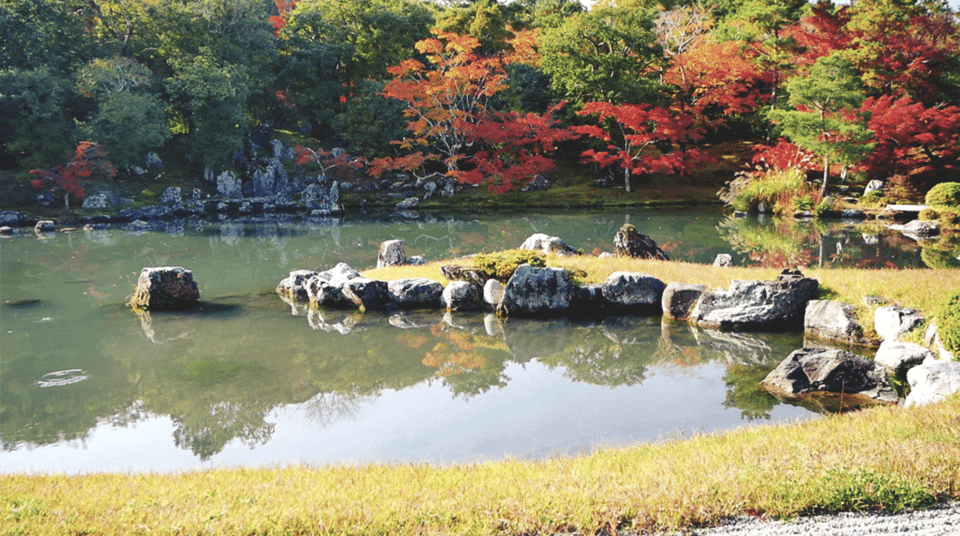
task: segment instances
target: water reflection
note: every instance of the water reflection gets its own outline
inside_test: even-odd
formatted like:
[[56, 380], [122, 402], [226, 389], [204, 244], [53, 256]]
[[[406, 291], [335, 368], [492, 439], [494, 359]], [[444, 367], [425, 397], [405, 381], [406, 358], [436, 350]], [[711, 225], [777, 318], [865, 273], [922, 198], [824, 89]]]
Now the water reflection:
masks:
[[[243, 223], [216, 223], [190, 220], [162, 231], [95, 230], [53, 234], [41, 241], [29, 233], [0, 241], [0, 275], [3, 292], [0, 340], [0, 471], [17, 471], [4, 460], [39, 460], [49, 446], [84, 445], [139, 427], [156, 429], [156, 422], [170, 423], [164, 437], [150, 437], [150, 445], [167, 444], [199, 461], [246, 459], [231, 450], [233, 444], [273, 453], [279, 436], [294, 441], [280, 429], [280, 415], [299, 414], [296, 427], [348, 434], [364, 430], [399, 397], [429, 398], [426, 414], [440, 424], [469, 414], [478, 422], [495, 414], [470, 414], [513, 392], [508, 414], [530, 412], [533, 422], [560, 422], [560, 406], [534, 409], [521, 406], [540, 385], [587, 400], [616, 400], [599, 438], [557, 438], [554, 449], [578, 448], [611, 436], [656, 437], [632, 420], [637, 411], [656, 413], [656, 426], [676, 429], [678, 412], [718, 393], [717, 410], [736, 410], [735, 420], [775, 420], [784, 407], [756, 388], [757, 380], [802, 342], [795, 336], [729, 334], [663, 322], [657, 317], [615, 317], [591, 320], [501, 320], [491, 315], [412, 310], [383, 314], [313, 309], [280, 301], [272, 289], [291, 269], [328, 267], [342, 261], [360, 269], [374, 266], [380, 241], [403, 238], [408, 252], [434, 259], [516, 245], [533, 232], [553, 233], [583, 251], [605, 250], [624, 217], [601, 214], [562, 214], [383, 221], [312, 220], [296, 223], [280, 219]], [[734, 243], [753, 248], [753, 223], [730, 223], [727, 242], [717, 235], [720, 214], [664, 211], [657, 215], [629, 217], [651, 236], [666, 236], [673, 257], [707, 263]], [[142, 267], [165, 264], [189, 266], [201, 288], [201, 305], [193, 311], [136, 314], [124, 306]], [[834, 243], [842, 238], [842, 262], [860, 246], [870, 260], [891, 256], [901, 245], [900, 239], [882, 233], [872, 245], [861, 233], [823, 235], [825, 252], [838, 250]], [[404, 434], [423, 426], [400, 408], [393, 424]], [[630, 407], [652, 392], [669, 407], [654, 409]], [[134, 471], [139, 450], [112, 452]], [[577, 402], [578, 411], [597, 412], [596, 402]], [[921, 256], [902, 243], [906, 258]], [[300, 453], [273, 462], [298, 461]], [[527, 433], [528, 422], [512, 434]]]

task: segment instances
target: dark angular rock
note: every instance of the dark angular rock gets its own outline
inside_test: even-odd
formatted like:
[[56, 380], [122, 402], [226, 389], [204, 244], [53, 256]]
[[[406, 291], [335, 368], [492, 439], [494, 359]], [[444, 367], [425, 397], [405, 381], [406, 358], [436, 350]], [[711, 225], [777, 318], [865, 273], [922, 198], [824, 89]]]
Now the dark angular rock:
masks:
[[293, 300], [305, 302], [310, 299], [307, 287], [307, 282], [319, 273], [312, 270], [296, 270], [290, 272], [288, 277], [282, 280], [277, 286], [276, 291], [280, 295], [288, 297]]
[[623, 225], [614, 237], [614, 249], [617, 256], [622, 256], [636, 258], [644, 258], [665, 260], [669, 260], [668, 256], [657, 244], [654, 240], [638, 231], [633, 225], [628, 223]]
[[845, 351], [820, 348], [804, 348], [793, 352], [761, 382], [761, 386], [772, 393], [783, 396], [793, 397], [815, 393], [824, 393], [881, 403], [895, 404], [900, 400], [891, 384], [887, 373], [882, 365]]

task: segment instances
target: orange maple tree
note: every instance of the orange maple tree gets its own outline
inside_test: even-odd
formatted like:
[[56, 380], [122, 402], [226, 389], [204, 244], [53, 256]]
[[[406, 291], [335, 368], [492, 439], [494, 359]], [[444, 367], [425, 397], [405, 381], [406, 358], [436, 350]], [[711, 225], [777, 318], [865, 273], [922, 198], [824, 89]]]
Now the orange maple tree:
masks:
[[444, 175], [472, 185], [487, 182], [492, 192], [510, 191], [522, 183], [553, 168], [553, 162], [545, 155], [554, 149], [557, 142], [577, 137], [571, 130], [556, 127], [560, 122], [552, 117], [562, 103], [541, 114], [493, 111], [489, 109], [491, 98], [507, 88], [505, 65], [508, 61], [536, 63], [536, 56], [531, 33], [521, 33], [513, 40], [514, 48], [507, 56], [477, 54], [480, 42], [471, 36], [435, 31], [436, 37], [416, 43], [417, 50], [426, 57], [429, 65], [412, 58], [388, 70], [396, 77], [385, 85], [384, 95], [404, 102], [410, 137], [394, 142], [405, 155], [377, 159], [371, 162], [370, 173], [377, 177], [388, 170], [415, 172], [425, 170], [433, 163], [439, 163], [444, 170], [423, 176]]

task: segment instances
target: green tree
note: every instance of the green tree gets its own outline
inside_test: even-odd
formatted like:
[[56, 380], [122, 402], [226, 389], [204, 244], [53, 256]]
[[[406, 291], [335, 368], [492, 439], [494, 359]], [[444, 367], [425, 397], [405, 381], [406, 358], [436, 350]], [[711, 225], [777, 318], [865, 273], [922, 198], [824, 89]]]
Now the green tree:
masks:
[[176, 74], [164, 81], [173, 106], [174, 133], [186, 135], [189, 155], [200, 159], [205, 166], [223, 164], [233, 152], [243, 147], [243, 137], [247, 124], [245, 104], [251, 90], [250, 81], [242, 68], [231, 64], [219, 65], [206, 56], [201, 55], [174, 63]]
[[859, 111], [864, 99], [862, 81], [851, 63], [843, 57], [841, 51], [816, 60], [806, 76], [798, 76], [788, 81], [785, 86], [790, 95], [788, 101], [790, 109], [776, 109], [769, 112], [769, 119], [779, 125], [782, 132], [789, 140], [798, 146], [821, 157], [824, 169], [821, 195], [826, 195], [829, 182], [829, 167], [832, 160], [847, 167], [861, 160], [873, 150], [874, 144], [868, 142], [873, 133], [867, 128], [868, 117]]
[[72, 79], [47, 66], [26, 70], [18, 69], [0, 70], [0, 149], [13, 157], [24, 168], [45, 168], [68, 159], [76, 143], [76, 118], [68, 109], [80, 105]]
[[168, 120], [163, 103], [157, 95], [149, 92], [151, 77], [149, 70], [133, 60], [121, 57], [113, 57], [108, 59], [96, 59], [84, 66], [78, 73], [78, 90], [92, 98], [99, 105], [95, 115], [81, 130], [84, 138], [98, 142], [105, 146], [113, 162], [119, 165], [131, 165], [140, 161], [149, 150], [161, 147], [171, 136]]
[[506, 42], [514, 35], [508, 27], [506, 8], [493, 0], [479, 0], [467, 6], [453, 9], [449, 11], [437, 21], [437, 28], [444, 32], [470, 36], [475, 38], [480, 42], [480, 47], [477, 52], [485, 55], [508, 49], [510, 45]]
[[655, 2], [646, 0], [620, 2], [616, 6], [596, 5], [591, 11], [573, 14], [557, 27], [543, 29], [540, 37], [541, 67], [551, 77], [554, 89], [564, 98], [576, 103], [595, 101], [618, 103], [650, 102], [656, 100], [659, 84], [650, 68], [662, 58], [654, 30], [654, 21], [659, 8]]
[[30, 70], [42, 66], [47, 66], [66, 73], [71, 67], [84, 63], [93, 57], [99, 47], [86, 30], [90, 15], [88, 4], [82, 0], [4, 0], [0, 6], [0, 69], [10, 69], [14, 68]]

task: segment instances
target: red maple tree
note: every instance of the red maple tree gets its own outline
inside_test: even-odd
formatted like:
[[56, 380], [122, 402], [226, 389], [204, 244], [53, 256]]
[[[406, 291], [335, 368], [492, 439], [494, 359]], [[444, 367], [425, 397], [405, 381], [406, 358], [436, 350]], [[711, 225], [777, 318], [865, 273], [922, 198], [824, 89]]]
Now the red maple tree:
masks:
[[618, 166], [624, 170], [626, 191], [631, 191], [631, 176], [651, 173], [686, 174], [694, 163], [710, 160], [710, 156], [691, 144], [703, 138], [702, 132], [694, 127], [695, 119], [689, 114], [682, 114], [660, 107], [647, 104], [628, 104], [616, 105], [605, 102], [587, 102], [578, 114], [582, 116], [597, 116], [598, 124], [577, 126], [572, 128], [577, 132], [608, 143], [605, 151], [590, 149], [581, 153], [586, 161], [595, 162], [603, 167]]
[[34, 188], [54, 187], [63, 193], [65, 210], [69, 210], [69, 200], [71, 196], [77, 199], [83, 199], [84, 193], [81, 181], [90, 177], [95, 173], [101, 173], [111, 180], [116, 176], [117, 171], [113, 164], [109, 161], [107, 153], [102, 146], [94, 142], [84, 141], [77, 145], [74, 157], [66, 164], [50, 170], [36, 169], [29, 171], [38, 177], [30, 182]]

